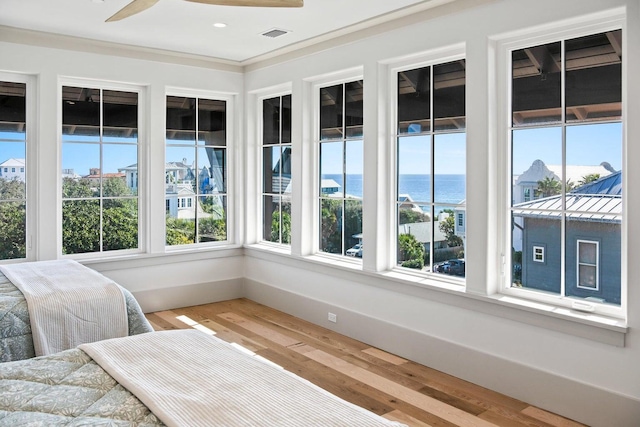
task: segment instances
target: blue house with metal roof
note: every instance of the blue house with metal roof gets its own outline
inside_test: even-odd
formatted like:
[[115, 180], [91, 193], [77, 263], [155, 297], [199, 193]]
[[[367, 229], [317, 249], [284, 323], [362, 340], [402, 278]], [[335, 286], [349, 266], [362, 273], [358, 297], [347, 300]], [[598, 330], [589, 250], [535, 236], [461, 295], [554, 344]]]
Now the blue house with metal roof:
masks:
[[[590, 299], [619, 305], [621, 300], [621, 251], [622, 175], [620, 171], [579, 187], [565, 194], [565, 210], [566, 215], [565, 238], [565, 295]], [[557, 293], [561, 292], [561, 218], [563, 197], [558, 195], [519, 204], [513, 207], [523, 211], [517, 215], [523, 217], [522, 244], [522, 285], [527, 288]]]

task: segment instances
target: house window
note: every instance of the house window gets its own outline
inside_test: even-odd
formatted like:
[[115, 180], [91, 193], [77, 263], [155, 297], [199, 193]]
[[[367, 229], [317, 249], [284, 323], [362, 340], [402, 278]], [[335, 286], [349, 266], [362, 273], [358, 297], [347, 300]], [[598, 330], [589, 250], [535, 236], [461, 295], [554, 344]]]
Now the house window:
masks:
[[[592, 289], [598, 289], [597, 299], [608, 304], [597, 309], [604, 312], [621, 304], [622, 251], [621, 232], [623, 221], [622, 159], [623, 145], [622, 122], [622, 30], [612, 29], [604, 31], [531, 45], [517, 46], [510, 50], [511, 74], [510, 147], [512, 195], [519, 194], [518, 182], [524, 178], [535, 185], [536, 199], [512, 202], [509, 208], [511, 230], [512, 274], [507, 288], [518, 294], [520, 287], [532, 291], [521, 295], [545, 300], [562, 301], [567, 297], [593, 299]], [[543, 243], [546, 253], [538, 254], [539, 247], [531, 245], [533, 241]], [[599, 252], [603, 257], [593, 258]]]
[[462, 213], [458, 213], [458, 227], [464, 227], [464, 215]]
[[20, 172], [23, 173], [24, 173], [24, 168], [20, 168]]
[[166, 245], [171, 246], [227, 240], [227, 102], [222, 100], [208, 99], [196, 97], [166, 96], [166, 170], [165, 197], [169, 200], [178, 197], [184, 209], [180, 211], [169, 209], [166, 218]]
[[[3, 225], [0, 229], [0, 259], [13, 259], [26, 258], [26, 218], [27, 213], [26, 178], [19, 179], [5, 178], [0, 177], [0, 221]], [[23, 83], [4, 81], [0, 81], [0, 143], [0, 164], [15, 159], [25, 160], [28, 137], [26, 130], [26, 99], [27, 85]], [[4, 172], [8, 173], [8, 167], [4, 167]]]
[[138, 92], [86, 87], [62, 86], [62, 168], [76, 171], [79, 177], [62, 176], [62, 253], [67, 254], [93, 253], [138, 248], [139, 222], [138, 208], [139, 204], [137, 190], [129, 187], [126, 182], [125, 175], [117, 170], [138, 162], [138, 124], [139, 96]]
[[319, 187], [320, 243], [320, 251], [333, 254], [346, 255], [348, 250], [358, 244], [362, 238], [363, 138], [363, 80], [320, 88], [320, 111], [319, 115], [320, 127], [319, 137], [320, 167]]
[[291, 100], [291, 95], [285, 95], [262, 100], [263, 128], [262, 136], [263, 182], [262, 190], [263, 203], [263, 230], [262, 239], [271, 242], [285, 244], [291, 244]]
[[14, 168], [16, 167], [12, 168], [12, 173], [15, 173], [16, 172], [16, 168]]
[[582, 289], [597, 290], [599, 289], [598, 271], [599, 263], [599, 242], [593, 241], [577, 240], [577, 268], [576, 272], [577, 280], [577, 287]]
[[[397, 142], [396, 191], [395, 210], [397, 214], [397, 262], [399, 266], [434, 272], [464, 276], [464, 269], [449, 269], [448, 261], [464, 258], [463, 238], [455, 232], [455, 210], [465, 208], [466, 190], [466, 173], [465, 60], [461, 58], [454, 61], [399, 71], [397, 75]], [[462, 226], [462, 217], [458, 216], [459, 225]], [[456, 260], [457, 265], [464, 265]]]
[[545, 248], [542, 246], [533, 246], [533, 251], [532, 249], [533, 257], [533, 261], [535, 262], [544, 263], [545, 261]]

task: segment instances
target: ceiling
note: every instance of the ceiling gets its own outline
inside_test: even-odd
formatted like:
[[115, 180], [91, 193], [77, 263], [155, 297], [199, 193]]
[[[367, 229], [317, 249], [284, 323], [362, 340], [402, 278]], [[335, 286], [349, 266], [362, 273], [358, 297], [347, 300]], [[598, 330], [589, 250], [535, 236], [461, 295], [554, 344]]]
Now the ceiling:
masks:
[[[303, 8], [263, 8], [208, 5], [181, 0], [162, 0], [149, 9], [122, 21], [104, 23], [106, 19], [130, 2], [130, 0], [0, 0], [0, 25], [48, 33], [204, 56], [240, 64], [253, 62], [289, 49], [300, 47], [330, 38], [332, 34], [343, 34], [382, 22], [454, 1], [450, 0], [306, 0]], [[283, 29], [291, 32], [276, 38], [269, 38], [261, 34], [273, 29]], [[226, 23], [226, 28], [215, 28], [213, 23]]]

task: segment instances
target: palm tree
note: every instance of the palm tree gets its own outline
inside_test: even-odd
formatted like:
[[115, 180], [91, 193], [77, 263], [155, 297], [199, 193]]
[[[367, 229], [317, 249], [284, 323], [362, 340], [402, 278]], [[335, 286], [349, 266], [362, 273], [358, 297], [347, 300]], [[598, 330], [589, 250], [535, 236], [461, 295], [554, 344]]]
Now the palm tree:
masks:
[[601, 177], [599, 173], [593, 173], [583, 176], [582, 178], [578, 183], [579, 186], [581, 186], [597, 180]]
[[547, 177], [542, 180], [537, 182], [538, 187], [536, 190], [536, 197], [548, 197], [559, 194], [561, 193], [562, 189], [561, 183], [553, 177]]

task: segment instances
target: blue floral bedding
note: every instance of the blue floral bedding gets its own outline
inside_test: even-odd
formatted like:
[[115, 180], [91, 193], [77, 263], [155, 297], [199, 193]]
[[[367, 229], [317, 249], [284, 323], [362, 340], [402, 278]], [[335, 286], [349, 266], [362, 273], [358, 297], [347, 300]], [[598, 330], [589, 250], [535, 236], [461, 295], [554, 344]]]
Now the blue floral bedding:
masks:
[[[35, 357], [32, 335], [26, 301], [22, 293], [0, 271], [0, 362], [5, 362], [26, 359]], [[149, 332], [153, 330], [136, 300], [128, 290], [121, 288], [125, 297], [127, 308], [129, 331], [129, 335], [134, 335]]]
[[68, 427], [91, 426], [144, 427], [159, 427], [164, 425], [150, 410], [133, 395], [118, 383], [85, 353], [77, 348], [33, 359], [0, 364], [0, 426], [48, 426]]

